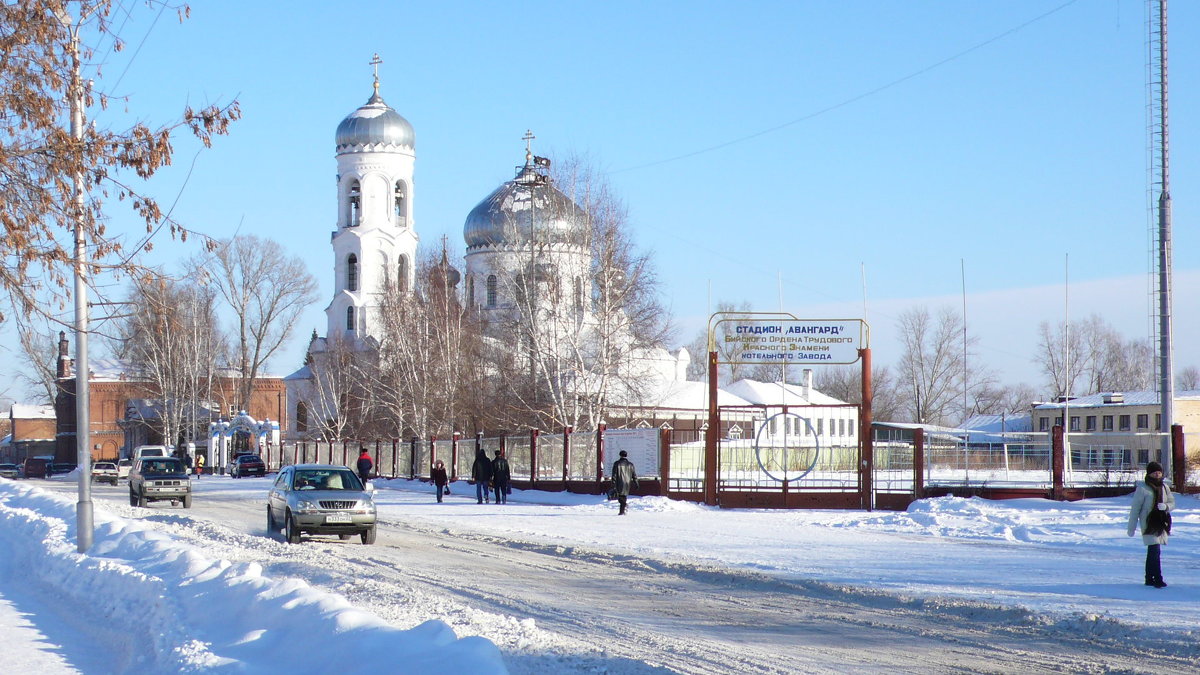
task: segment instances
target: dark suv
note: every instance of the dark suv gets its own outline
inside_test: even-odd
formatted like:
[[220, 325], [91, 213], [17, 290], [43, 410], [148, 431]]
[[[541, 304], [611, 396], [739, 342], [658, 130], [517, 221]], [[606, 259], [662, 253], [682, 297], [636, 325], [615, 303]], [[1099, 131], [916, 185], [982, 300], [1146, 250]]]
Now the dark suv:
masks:
[[180, 459], [172, 457], [146, 457], [136, 460], [129, 474], [129, 494], [131, 506], [145, 507], [151, 501], [169, 500], [174, 506], [182, 502], [184, 508], [190, 508], [192, 500], [190, 481], [183, 463]]
[[238, 478], [248, 476], [257, 476], [261, 477], [265, 476], [266, 470], [265, 463], [258, 455], [244, 454], [233, 459], [230, 466], [230, 474], [232, 478]]

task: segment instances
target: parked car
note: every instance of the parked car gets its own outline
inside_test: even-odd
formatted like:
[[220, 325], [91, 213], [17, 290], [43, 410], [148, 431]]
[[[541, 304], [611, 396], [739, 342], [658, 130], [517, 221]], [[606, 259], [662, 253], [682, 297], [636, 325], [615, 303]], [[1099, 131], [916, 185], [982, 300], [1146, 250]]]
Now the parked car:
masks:
[[18, 478], [20, 471], [18, 465], [11, 463], [0, 463], [0, 477], [12, 479]]
[[273, 533], [282, 529], [288, 543], [299, 543], [303, 534], [337, 534], [343, 541], [358, 533], [363, 544], [373, 544], [376, 539], [376, 509], [373, 499], [373, 484], [364, 486], [355, 473], [346, 466], [309, 464], [287, 466], [281, 470], [268, 495], [267, 512], [267, 531]]
[[143, 457], [166, 457], [171, 456], [170, 448], [162, 445], [139, 445], [133, 450], [132, 458], [134, 461]]
[[236, 478], [248, 476], [256, 476], [263, 477], [266, 473], [266, 466], [262, 459], [257, 455], [243, 454], [233, 459], [229, 469], [231, 477]]
[[117, 465], [112, 462], [94, 462], [92, 466], [91, 477], [91, 482], [108, 483], [114, 486], [118, 484], [118, 472]]
[[116, 464], [118, 479], [128, 479], [129, 474], [132, 467], [133, 461], [131, 458], [119, 458]]
[[130, 505], [144, 507], [150, 502], [168, 500], [174, 505], [182, 503], [185, 508], [190, 508], [192, 501], [191, 485], [185, 466], [180, 459], [172, 457], [147, 457], [135, 461], [129, 475], [129, 487]]
[[23, 473], [25, 478], [46, 478], [49, 474], [50, 462], [42, 458], [35, 457], [31, 457], [24, 460], [23, 467]]
[[67, 474], [74, 470], [77, 466], [77, 464], [72, 462], [56, 462], [51, 465], [49, 472], [54, 475]]

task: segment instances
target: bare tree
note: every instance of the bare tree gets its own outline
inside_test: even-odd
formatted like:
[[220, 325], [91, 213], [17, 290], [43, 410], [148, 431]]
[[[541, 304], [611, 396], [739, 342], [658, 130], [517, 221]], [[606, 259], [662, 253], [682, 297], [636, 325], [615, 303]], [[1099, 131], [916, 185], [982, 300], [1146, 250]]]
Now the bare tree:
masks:
[[[97, 87], [103, 80], [95, 45], [111, 43], [116, 51], [125, 45], [109, 19], [118, 4], [112, 0], [33, 0], [0, 4], [0, 154], [0, 221], [5, 233], [1, 246], [0, 284], [19, 313], [40, 314], [61, 323], [55, 312], [68, 290], [76, 244], [76, 227], [87, 244], [85, 269], [89, 278], [104, 271], [142, 276], [148, 271], [137, 266], [133, 256], [151, 246], [151, 237], [162, 228], [186, 240], [189, 231], [168, 217], [152, 198], [136, 190], [131, 178], [148, 179], [173, 160], [172, 133], [185, 126], [206, 146], [240, 115], [236, 102], [226, 106], [212, 105], [198, 111], [186, 106], [179, 122], [153, 128], [139, 121], [121, 130], [86, 123], [86, 111], [98, 105], [107, 110], [115, 98]], [[127, 233], [109, 233], [105, 213], [109, 199], [126, 202], [145, 224], [146, 236], [131, 241]], [[48, 305], [39, 301], [43, 292], [59, 295], [59, 302]]]
[[163, 438], [166, 443], [174, 443], [177, 437], [194, 438], [203, 434], [199, 427], [208, 422], [207, 418], [214, 405], [212, 398], [221, 343], [214, 312], [212, 291], [201, 285], [170, 281], [162, 276], [136, 283], [129, 302], [133, 310], [118, 327], [117, 354], [134, 369], [133, 376], [146, 381], [151, 399], [156, 399]]
[[18, 335], [21, 356], [17, 376], [25, 385], [28, 393], [35, 395], [39, 400], [47, 404], [53, 403], [58, 393], [56, 362], [58, 355], [58, 347], [49, 328], [48, 322], [37, 321], [38, 325], [30, 325], [34, 317], [16, 315], [14, 322]]
[[375, 354], [350, 337], [340, 334], [321, 339], [314, 334], [305, 363], [310, 375], [307, 384], [298, 391], [299, 404], [303, 406], [307, 420], [302, 434], [309, 438], [331, 440], [366, 436], [368, 421], [375, 407], [370, 384], [375, 368]]
[[277, 242], [248, 235], [240, 235], [218, 243], [209, 254], [193, 259], [193, 267], [205, 271], [233, 314], [235, 327], [231, 332], [233, 344], [233, 366], [237, 374], [236, 402], [239, 409], [248, 409], [255, 382], [267, 362], [292, 336], [301, 313], [317, 299], [317, 283], [298, 256], [289, 256]]
[[[849, 403], [862, 404], [862, 368], [860, 363], [852, 365], [830, 366], [814, 369], [814, 387], [822, 393]], [[873, 364], [871, 369], [872, 399], [872, 418], [877, 421], [898, 421], [902, 413], [902, 405], [892, 371], [886, 366]]]
[[[728, 323], [718, 325], [715, 345], [718, 356], [718, 377], [719, 385], [724, 385], [752, 375], [746, 365], [726, 363], [733, 349], [732, 343], [724, 339], [731, 334], [732, 329]], [[687, 376], [689, 380], [698, 381], [707, 380], [708, 358], [709, 351], [707, 331], [707, 327], [696, 335], [688, 347], [693, 359], [688, 367]], [[714, 313], [728, 313], [751, 312], [752, 308], [749, 302], [736, 303], [728, 301], [719, 301]]]
[[[940, 425], [954, 424], [964, 411], [961, 405], [965, 369], [963, 348], [965, 328], [961, 316], [949, 307], [943, 307], [935, 319], [926, 307], [918, 307], [902, 313], [897, 323], [897, 331], [901, 340], [903, 350], [898, 370], [899, 389], [903, 406], [913, 422]], [[976, 340], [969, 337], [966, 344], [969, 350]]]
[[1180, 371], [1176, 376], [1176, 385], [1179, 391], [1191, 391], [1200, 390], [1200, 369], [1195, 366], [1188, 366]]
[[1056, 398], [1067, 394], [1080, 395], [1104, 391], [1133, 391], [1153, 388], [1153, 349], [1148, 340], [1126, 339], [1100, 316], [1093, 314], [1085, 320], [1067, 325], [1062, 323], [1053, 331], [1046, 322], [1041, 323], [1038, 351], [1035, 358], [1041, 366], [1053, 394]]

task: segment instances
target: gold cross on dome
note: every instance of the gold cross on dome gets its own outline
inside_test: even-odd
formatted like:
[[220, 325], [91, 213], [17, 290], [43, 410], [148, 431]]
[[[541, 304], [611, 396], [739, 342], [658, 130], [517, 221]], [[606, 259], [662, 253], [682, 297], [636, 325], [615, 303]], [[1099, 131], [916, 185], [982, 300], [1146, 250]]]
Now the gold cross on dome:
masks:
[[532, 133], [531, 130], [527, 130], [522, 138], [526, 143], [526, 148], [527, 154], [531, 152], [531, 141], [536, 138]]

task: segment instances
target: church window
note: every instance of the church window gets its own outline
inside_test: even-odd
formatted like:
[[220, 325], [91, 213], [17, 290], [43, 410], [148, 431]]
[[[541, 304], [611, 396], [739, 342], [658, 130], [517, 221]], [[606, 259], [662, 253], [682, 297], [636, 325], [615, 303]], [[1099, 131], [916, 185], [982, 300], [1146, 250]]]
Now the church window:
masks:
[[302, 433], [306, 432], [308, 428], [308, 410], [307, 405], [303, 402], [298, 402], [296, 405], [296, 431]]
[[408, 260], [407, 256], [401, 255], [399, 259], [398, 272], [397, 287], [400, 291], [404, 292], [408, 291], [409, 279]]
[[350, 184], [349, 195], [349, 227], [355, 227], [361, 224], [361, 190], [359, 182], [356, 180]]
[[468, 307], [475, 307], [475, 290], [474, 277], [470, 276], [467, 280], [467, 303]]
[[582, 279], [579, 277], [574, 277], [573, 282], [573, 307], [575, 312], [578, 313], [582, 312], [583, 306], [583, 302]]
[[380, 253], [381, 266], [380, 269], [380, 280], [384, 288], [388, 285], [390, 274], [388, 257], [387, 253]]
[[346, 319], [346, 331], [353, 331], [355, 328], [355, 308], [352, 306], [347, 308]]
[[347, 259], [347, 281], [346, 286], [347, 290], [353, 292], [358, 290], [359, 280], [358, 260], [356, 254], [350, 254]]
[[495, 307], [497, 303], [497, 279], [495, 275], [489, 275], [487, 279], [486, 293], [487, 307]]
[[402, 227], [407, 225], [407, 212], [408, 208], [407, 189], [406, 184], [402, 181], [397, 181], [394, 188], [394, 211], [395, 221], [397, 225]]

